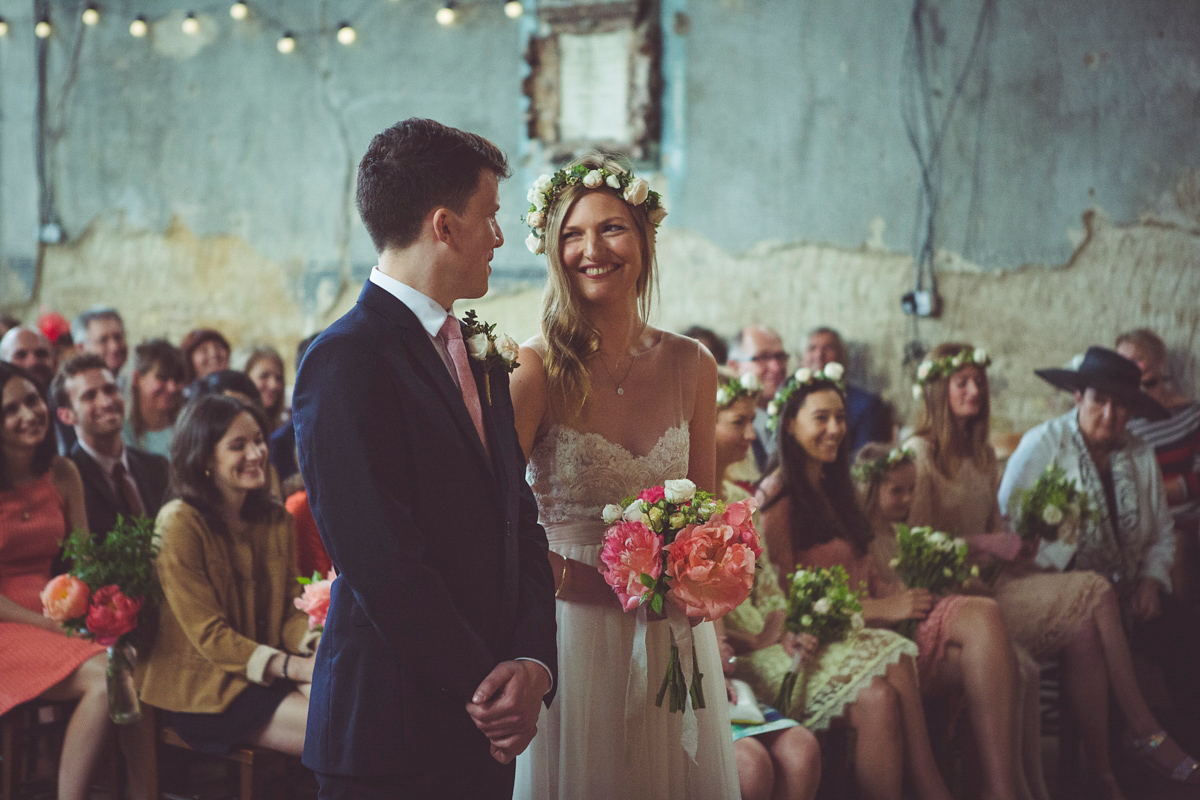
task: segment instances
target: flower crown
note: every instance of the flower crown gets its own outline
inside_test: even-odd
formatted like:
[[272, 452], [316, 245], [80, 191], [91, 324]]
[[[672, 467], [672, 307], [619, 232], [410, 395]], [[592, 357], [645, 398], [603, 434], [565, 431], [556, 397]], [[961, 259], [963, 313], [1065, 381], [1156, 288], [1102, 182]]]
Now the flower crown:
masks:
[[719, 409], [726, 409], [739, 399], [747, 397], [757, 398], [762, 390], [760, 379], [755, 375], [748, 373], [736, 378], [731, 379], [719, 385], [716, 394], [716, 401]]
[[972, 350], [964, 350], [951, 356], [946, 356], [935, 360], [927, 359], [921, 362], [917, 369], [916, 376], [917, 380], [913, 387], [913, 398], [919, 400], [923, 397], [923, 388], [933, 381], [946, 377], [966, 366], [977, 366], [981, 368], [987, 368], [992, 363], [990, 356], [984, 348], [976, 348]]
[[797, 370], [780, 388], [767, 406], [768, 421], [767, 426], [769, 430], [773, 430], [777, 427], [780, 414], [794, 392], [817, 381], [829, 381], [835, 384], [839, 392], [844, 392], [843, 378], [844, 368], [840, 363], [831, 362], [820, 370], [814, 370], [804, 367]]
[[590, 190], [605, 187], [614, 190], [628, 203], [635, 206], [644, 206], [650, 221], [656, 228], [667, 213], [660, 194], [650, 189], [645, 179], [635, 177], [632, 172], [611, 170], [606, 167], [593, 168], [585, 164], [578, 164], [557, 171], [552, 175], [542, 174], [529, 190], [527, 197], [530, 207], [524, 218], [532, 232], [526, 240], [526, 245], [533, 254], [539, 255], [545, 252], [545, 228], [548, 218], [548, 210], [567, 186], [582, 185]]
[[911, 449], [904, 447], [893, 448], [893, 449], [884, 456], [871, 461], [855, 465], [851, 470], [851, 476], [857, 482], [867, 484], [871, 483], [884, 474], [901, 465], [913, 462], [914, 454]]

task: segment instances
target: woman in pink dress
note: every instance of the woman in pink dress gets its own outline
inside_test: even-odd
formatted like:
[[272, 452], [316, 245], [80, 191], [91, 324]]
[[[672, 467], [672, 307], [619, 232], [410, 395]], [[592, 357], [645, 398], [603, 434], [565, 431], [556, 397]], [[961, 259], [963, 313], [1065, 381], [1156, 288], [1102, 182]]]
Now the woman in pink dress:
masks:
[[[0, 715], [36, 697], [50, 701], [78, 700], [65, 733], [58, 777], [59, 800], [85, 800], [92, 772], [113, 727], [108, 716], [104, 648], [79, 638], [69, 638], [59, 624], [42, 615], [40, 593], [51, 576], [51, 567], [68, 529], [87, 529], [82, 480], [74, 462], [56, 455], [54, 435], [47, 408], [31, 375], [21, 369], [0, 361], [0, 643]], [[148, 798], [147, 774], [152, 742], [146, 739], [149, 717], [144, 724], [120, 727], [122, 747], [128, 764], [131, 797]]]

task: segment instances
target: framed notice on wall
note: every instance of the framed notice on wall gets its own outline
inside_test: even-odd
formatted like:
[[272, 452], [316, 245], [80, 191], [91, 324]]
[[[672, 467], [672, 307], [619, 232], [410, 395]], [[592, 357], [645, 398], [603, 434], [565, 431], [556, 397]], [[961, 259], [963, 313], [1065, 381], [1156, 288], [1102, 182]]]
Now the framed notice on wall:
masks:
[[548, 162], [562, 162], [592, 148], [620, 152], [639, 162], [656, 161], [661, 128], [661, 44], [657, 0], [574, 3], [567, 0], [541, 1], [538, 7], [537, 34], [531, 38], [526, 57], [531, 70], [524, 89], [529, 99], [527, 138], [540, 144]]

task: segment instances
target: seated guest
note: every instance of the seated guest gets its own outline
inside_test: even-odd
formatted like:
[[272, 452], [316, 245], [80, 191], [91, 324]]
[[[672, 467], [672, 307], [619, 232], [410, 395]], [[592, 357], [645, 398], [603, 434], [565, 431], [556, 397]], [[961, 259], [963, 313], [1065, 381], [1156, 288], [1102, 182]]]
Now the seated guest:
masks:
[[229, 342], [224, 336], [214, 329], [201, 328], [190, 331], [184, 338], [181, 344], [186, 366], [185, 384], [203, 378], [212, 372], [228, 369], [231, 350]]
[[120, 436], [124, 423], [124, 403], [113, 373], [101, 357], [92, 353], [72, 356], [62, 365], [52, 385], [60, 421], [74, 428], [78, 440], [69, 454], [82, 475], [89, 530], [99, 537], [114, 529], [118, 517], [156, 516], [165, 498], [168, 482], [168, 461], [164, 457], [124, 445]]
[[214, 394], [221, 394], [232, 397], [257, 408], [261, 414], [262, 410], [258, 390], [253, 381], [243, 372], [231, 369], [224, 369], [210, 373], [202, 378], [198, 379], [188, 386], [184, 393], [185, 401], [190, 402], [199, 397]]
[[[752, 447], [755, 470], [754, 479], [765, 469], [768, 461], [775, 453], [775, 434], [767, 429], [766, 405], [786, 380], [789, 357], [777, 332], [765, 326], [756, 324], [744, 327], [730, 343], [728, 365], [741, 375], [754, 375], [759, 381], [762, 394], [758, 404], [754, 425], [756, 440]], [[744, 470], [738, 470], [737, 479], [745, 479]]]
[[[880, 396], [851, 384], [846, 384], [846, 395], [847, 431], [845, 441], [848, 452], [852, 454], [869, 442], [889, 443], [894, 439], [889, 409]], [[826, 364], [834, 362], [844, 365], [849, 363], [849, 353], [844, 341], [837, 331], [828, 327], [819, 327], [810, 332], [803, 358], [803, 365], [814, 371], [823, 369]]]
[[[50, 577], [61, 541], [71, 529], [87, 530], [84, 491], [78, 470], [70, 460], [56, 455], [49, 412], [30, 372], [0, 363], [0, 715], [37, 697], [49, 701], [78, 700], [64, 735], [58, 777], [58, 798], [83, 800], [90, 795], [90, 780], [97, 760], [115, 731], [108, 714], [105, 648], [65, 632], [61, 625], [43, 615], [40, 594]], [[142, 726], [116, 726], [129, 770], [131, 795], [137, 798], [151, 797], [145, 778], [153, 756]]]
[[47, 390], [54, 376], [57, 363], [55, 351], [51, 342], [40, 330], [26, 326], [17, 326], [8, 331], [0, 340], [0, 361], [5, 361], [29, 371], [43, 393]]
[[114, 308], [106, 306], [95, 306], [77, 315], [71, 326], [71, 332], [77, 353], [94, 353], [103, 359], [106, 367], [121, 384], [121, 371], [127, 361], [128, 349], [123, 321], [120, 315]]
[[191, 402], [180, 416], [171, 458], [172, 487], [179, 497], [161, 509], [155, 526], [162, 545], [155, 565], [164, 595], [156, 640], [141, 676], [141, 699], [166, 711], [165, 720], [193, 750], [226, 754], [239, 745], [259, 746], [298, 756], [303, 746], [313, 662], [310, 656], [315, 636], [308, 631], [307, 618], [292, 602], [301, 593], [295, 570], [295, 540], [291, 516], [267, 493], [267, 455], [265, 428], [258, 409], [229, 397], [208, 394]]
[[126, 444], [169, 458], [175, 419], [183, 403], [182, 388], [185, 384], [185, 364], [182, 352], [164, 339], [151, 339], [135, 347], [133, 370], [130, 383], [130, 405], [129, 414], [122, 432], [122, 437]]
[[697, 325], [693, 325], [684, 331], [683, 335], [696, 339], [702, 343], [714, 357], [718, 365], [725, 365], [728, 359], [728, 344], [711, 329]]
[[[1200, 686], [1194, 678], [1200, 665], [1200, 619], [1170, 594], [1174, 547], [1173, 524], [1160, 471], [1152, 448], [1127, 434], [1126, 426], [1131, 418], [1165, 419], [1168, 413], [1161, 404], [1140, 389], [1142, 374], [1136, 364], [1111, 350], [1093, 345], [1077, 369], [1042, 369], [1034, 372], [1052, 385], [1073, 392], [1076, 408], [1027, 432], [1008, 462], [999, 491], [1000, 510], [1015, 513], [1009, 502], [1015, 489], [1030, 489], [1047, 466], [1056, 465], [1087, 495], [1096, 515], [1081, 526], [1071, 569], [1092, 570], [1113, 579], [1123, 612], [1132, 619], [1133, 647], [1160, 666], [1176, 709], [1190, 727], [1200, 718]], [[1200, 784], [1196, 761], [1178, 754], [1169, 759], [1158, 751], [1164, 740], [1160, 727], [1135, 730], [1143, 754], [1177, 780]]]
[[284, 365], [281, 355], [274, 348], [264, 345], [258, 345], [240, 358], [238, 369], [249, 377], [257, 388], [259, 402], [266, 415], [269, 430], [274, 433], [282, 424], [285, 404], [284, 389]]
[[[290, 417], [283, 425], [271, 435], [269, 444], [271, 460], [281, 479], [285, 494], [289, 496], [302, 488], [296, 452], [295, 430]], [[298, 372], [301, 363], [307, 350], [318, 334], [314, 333], [301, 341], [297, 347], [295, 364]]]
[[[1170, 417], [1164, 420], [1132, 419], [1128, 425], [1129, 432], [1154, 449], [1162, 473], [1167, 502], [1174, 519], [1178, 544], [1185, 543], [1183, 553], [1191, 554], [1192, 558], [1182, 562], [1178, 557], [1172, 578], [1178, 582], [1181, 577], [1187, 584], [1193, 580], [1192, 570], [1181, 569], [1186, 565], [1195, 568], [1195, 550], [1200, 529], [1200, 403], [1190, 399], [1172, 388], [1165, 343], [1149, 329], [1139, 329], [1118, 336], [1116, 351], [1136, 363], [1141, 370], [1141, 386], [1143, 391], [1166, 409]], [[1175, 586], [1177, 597], [1183, 587]]]

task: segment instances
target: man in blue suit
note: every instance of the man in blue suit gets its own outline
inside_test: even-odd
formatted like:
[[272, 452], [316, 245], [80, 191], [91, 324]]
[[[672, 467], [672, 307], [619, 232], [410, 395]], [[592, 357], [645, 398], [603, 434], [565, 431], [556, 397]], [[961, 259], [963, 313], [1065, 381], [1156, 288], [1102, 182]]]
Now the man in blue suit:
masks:
[[358, 169], [357, 208], [380, 256], [354, 308], [320, 335], [307, 352], [298, 375], [293, 407], [300, 465], [318, 529], [338, 574], [313, 679], [303, 762], [318, 774], [321, 798], [510, 798], [514, 774], [512, 761], [533, 739], [540, 703], [551, 701], [557, 666], [553, 577], [515, 429], [505, 364], [471, 358], [462, 342], [472, 332], [449, 314], [455, 301], [486, 293], [492, 253], [504, 240], [496, 221], [499, 180], [508, 176], [506, 157], [486, 139], [427, 120], [409, 119], [375, 136]]

